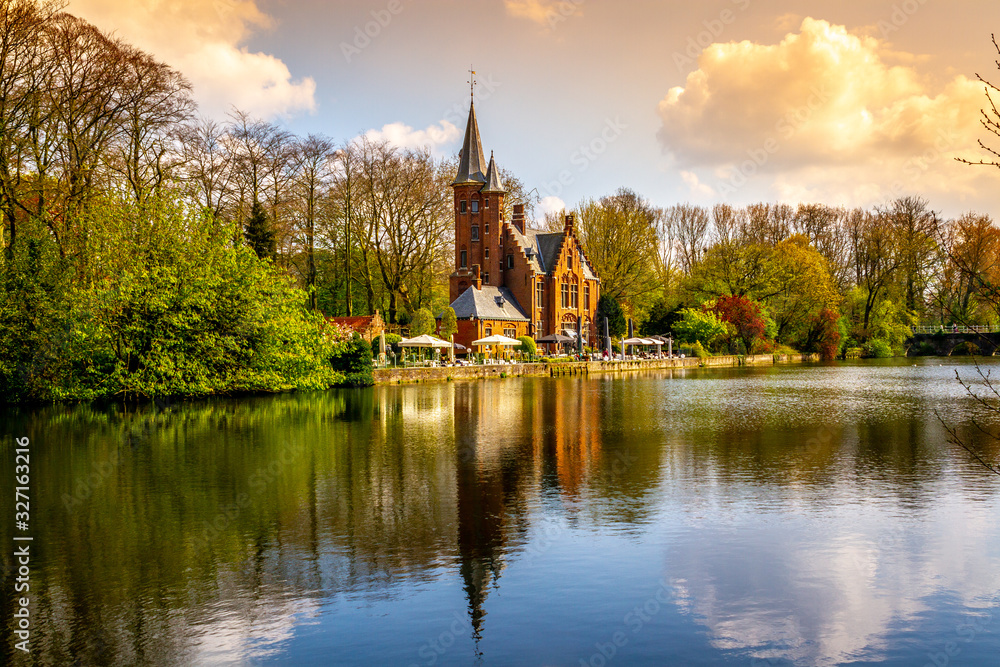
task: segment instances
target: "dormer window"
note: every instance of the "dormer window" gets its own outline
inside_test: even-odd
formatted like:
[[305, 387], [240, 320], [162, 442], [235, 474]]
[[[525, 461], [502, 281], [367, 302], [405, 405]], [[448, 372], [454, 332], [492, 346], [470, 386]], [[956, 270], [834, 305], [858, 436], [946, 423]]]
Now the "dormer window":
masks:
[[461, 200], [460, 203], [460, 213], [464, 214], [465, 213], [467, 212], [467, 201], [465, 200]]
[[471, 202], [471, 212], [474, 213], [478, 213], [479, 211], [479, 203], [476, 199]]

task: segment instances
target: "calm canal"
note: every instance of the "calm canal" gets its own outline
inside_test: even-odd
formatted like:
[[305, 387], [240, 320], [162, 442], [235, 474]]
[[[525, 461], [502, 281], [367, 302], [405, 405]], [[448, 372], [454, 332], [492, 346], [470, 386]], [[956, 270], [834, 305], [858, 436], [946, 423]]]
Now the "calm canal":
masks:
[[[833, 365], [650, 372], [615, 377], [514, 379], [165, 404], [137, 408], [56, 406], [1, 412], [3, 496], [13, 497], [14, 437], [31, 437], [32, 653], [27, 657], [12, 649], [15, 562], [7, 545], [2, 555], [4, 639], [0, 663], [20, 665], [646, 665], [1000, 665], [1000, 477], [992, 476], [947, 440], [935, 410], [994, 458], [999, 448], [970, 425], [977, 414], [954, 379], [955, 368], [971, 377], [971, 363], [957, 359], [922, 359]], [[3, 517], [0, 540], [12, 545], [13, 517]]]

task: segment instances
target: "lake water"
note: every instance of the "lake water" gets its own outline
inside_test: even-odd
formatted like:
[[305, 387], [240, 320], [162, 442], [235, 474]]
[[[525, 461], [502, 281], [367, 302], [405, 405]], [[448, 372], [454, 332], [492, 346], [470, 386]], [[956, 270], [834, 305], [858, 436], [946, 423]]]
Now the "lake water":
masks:
[[[62, 665], [757, 665], [1000, 665], [1000, 481], [949, 443], [935, 412], [996, 460], [999, 446], [971, 425], [977, 414], [953, 376], [975, 373], [968, 360], [925, 359], [835, 365], [662, 371], [617, 376], [505, 379], [132, 407], [57, 406], [0, 413], [2, 495], [13, 497], [14, 437], [31, 437], [31, 655], [12, 649], [15, 560], [3, 547], [3, 664]], [[13, 503], [4, 499], [0, 541], [13, 545]]]

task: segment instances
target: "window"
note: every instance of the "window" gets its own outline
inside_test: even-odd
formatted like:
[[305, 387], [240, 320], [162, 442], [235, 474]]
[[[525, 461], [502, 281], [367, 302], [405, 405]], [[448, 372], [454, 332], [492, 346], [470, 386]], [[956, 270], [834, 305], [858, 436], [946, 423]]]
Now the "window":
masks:
[[584, 309], [590, 311], [590, 286], [585, 284], [584, 289]]
[[492, 328], [489, 324], [484, 327], [484, 337], [488, 337], [492, 335]]
[[[490, 200], [487, 196], [487, 199], [484, 200], [484, 208], [488, 209], [489, 208]], [[488, 228], [487, 231], [488, 233]]]
[[571, 302], [571, 309], [579, 309], [578, 294], [578, 286], [574, 284], [570, 286]]
[[561, 288], [561, 308], [569, 308], [569, 287], [568, 283], [562, 283]]
[[567, 268], [570, 270], [574, 269], [573, 268], [573, 254], [571, 250], [567, 255]]
[[479, 241], [479, 225], [471, 225], [471, 241]]
[[538, 319], [535, 324], [535, 333], [536, 337], [541, 337], [543, 334], [543, 323], [541, 319]]
[[515, 328], [511, 327], [506, 327], [505, 325], [504, 331], [504, 335], [510, 338], [517, 338], [517, 333]]
[[460, 268], [467, 268], [467, 250], [460, 250]]
[[513, 254], [508, 254], [507, 257], [507, 268], [509, 269], [513, 269], [514, 267], [514, 258]]
[[464, 213], [463, 214], [467, 212], [467, 201], [461, 199], [460, 204], [460, 213]]
[[484, 252], [484, 258], [488, 260], [490, 256], [490, 252], [488, 248], [486, 248]]
[[[488, 222], [484, 223], [484, 232], [485, 234], [489, 234], [490, 228], [490, 226]], [[487, 199], [487, 203], [488, 205], [488, 201]]]
[[483, 279], [484, 283], [489, 283], [489, 273], [487, 272], [486, 271], [483, 275]]
[[471, 203], [471, 212], [474, 213], [478, 213], [479, 211], [479, 201], [474, 199]]
[[544, 287], [543, 282], [540, 281], [536, 283], [535, 293], [536, 303], [536, 307], [540, 308], [543, 306], [544, 296]]

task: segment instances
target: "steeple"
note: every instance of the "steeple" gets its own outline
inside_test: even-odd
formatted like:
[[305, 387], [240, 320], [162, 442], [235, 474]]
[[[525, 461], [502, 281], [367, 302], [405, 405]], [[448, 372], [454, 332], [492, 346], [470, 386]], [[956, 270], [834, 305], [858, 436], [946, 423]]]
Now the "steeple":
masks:
[[469, 117], [459, 163], [458, 173], [452, 185], [457, 185], [467, 183], [486, 183], [487, 179], [483, 169], [485, 161], [473, 103], [470, 106]]
[[506, 194], [500, 183], [499, 178], [498, 171], [496, 167], [492, 151], [485, 179], [485, 184], [480, 191], [485, 194], [495, 193]]

